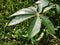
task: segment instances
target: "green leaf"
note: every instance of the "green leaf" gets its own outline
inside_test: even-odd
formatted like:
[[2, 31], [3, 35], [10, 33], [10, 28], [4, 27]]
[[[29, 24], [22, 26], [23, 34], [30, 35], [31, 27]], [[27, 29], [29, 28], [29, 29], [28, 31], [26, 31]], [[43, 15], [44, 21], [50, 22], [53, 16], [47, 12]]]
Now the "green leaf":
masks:
[[34, 13], [37, 12], [37, 8], [33, 7], [29, 7], [29, 9], [33, 11]]
[[43, 12], [45, 12], [53, 8], [55, 5], [51, 5], [51, 6], [45, 8]]
[[8, 26], [15, 25], [24, 21], [34, 16], [35, 15], [20, 15], [22, 16], [18, 16], [13, 19], [8, 25]]
[[41, 0], [36, 2], [38, 4], [38, 8], [37, 6], [39, 13], [41, 13], [44, 7], [48, 5], [49, 1], [45, 0]]
[[40, 30], [41, 26], [41, 18], [40, 20], [39, 16], [36, 17], [35, 16], [29, 27], [28, 32], [28, 36], [29, 38], [33, 38]]
[[56, 6], [56, 11], [59, 16], [60, 14], [60, 8], [57, 4]]
[[47, 0], [40, 0], [35, 3], [37, 4], [42, 4], [40, 3], [50, 2]]
[[15, 34], [18, 35], [22, 34], [22, 33], [21, 29], [19, 29], [15, 31]]
[[22, 30], [21, 29], [17, 29], [14, 33], [15, 37], [19, 38], [22, 34]]
[[24, 8], [16, 12], [9, 17], [20, 15], [31, 15], [35, 13], [30, 9], [29, 10], [30, 6], [29, 8]]
[[55, 29], [51, 21], [46, 17], [41, 15], [40, 17], [42, 20], [43, 25], [47, 28], [50, 34], [55, 34]]

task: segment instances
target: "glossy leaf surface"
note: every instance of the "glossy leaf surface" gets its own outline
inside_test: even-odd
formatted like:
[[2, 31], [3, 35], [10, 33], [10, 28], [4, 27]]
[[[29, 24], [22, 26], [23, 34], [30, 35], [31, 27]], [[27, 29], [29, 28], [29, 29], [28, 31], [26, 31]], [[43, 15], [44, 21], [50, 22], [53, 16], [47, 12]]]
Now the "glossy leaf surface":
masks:
[[25, 15], [23, 16], [18, 16], [13, 19], [8, 25], [8, 26], [15, 25], [24, 21], [34, 16], [35, 15]]
[[[34, 10], [35, 12], [36, 10], [36, 8], [32, 7], [27, 7], [29, 8], [24, 8], [16, 12], [9, 17], [20, 15], [31, 15], [35, 13]], [[33, 9], [34, 11], [32, 11]]]

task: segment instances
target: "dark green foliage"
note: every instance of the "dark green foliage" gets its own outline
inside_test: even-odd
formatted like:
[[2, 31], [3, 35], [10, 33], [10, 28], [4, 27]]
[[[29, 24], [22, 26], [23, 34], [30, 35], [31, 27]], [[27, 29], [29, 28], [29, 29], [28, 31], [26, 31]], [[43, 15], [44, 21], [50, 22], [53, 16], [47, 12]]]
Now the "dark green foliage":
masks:
[[44, 25], [44, 27], [45, 25], [47, 29], [50, 34], [55, 34], [55, 30], [54, 32], [55, 29], [53, 25], [50, 20], [46, 17], [44, 16], [39, 16], [42, 18], [42, 22]]
[[[35, 19], [35, 21], [33, 19], [36, 18], [32, 16], [30, 13], [29, 15], [26, 15], [26, 17], [25, 16], [23, 16], [22, 15], [20, 16], [18, 15], [18, 16], [13, 16], [12, 18], [11, 14], [15, 13], [17, 11], [23, 8], [26, 8], [30, 6], [32, 6], [35, 7], [36, 5], [34, 4], [37, 0], [0, 0], [0, 45], [55, 45], [56, 44], [58, 45], [59, 42], [60, 42], [60, 40], [58, 41], [58, 38], [60, 38], [60, 13], [59, 13], [60, 11], [59, 11], [60, 9], [59, 8], [60, 8], [60, 0], [56, 0], [56, 1], [54, 0], [52, 1], [51, 0], [47, 1], [47, 0], [45, 0], [42, 3], [44, 2], [43, 6], [41, 5], [43, 7], [39, 7], [40, 9], [38, 9], [35, 11], [35, 9], [34, 8], [30, 8], [31, 9], [31, 13], [35, 15], [35, 13], [36, 11], [40, 11], [39, 13], [40, 13], [41, 16], [43, 14], [43, 17], [41, 18], [41, 17], [38, 17]], [[22, 23], [21, 22], [19, 22], [20, 24], [18, 24], [16, 23], [17, 25], [14, 24], [14, 26], [11, 26], [9, 25], [9, 27], [8, 27], [8, 24], [11, 21], [11, 19], [16, 18], [18, 21], [20, 20], [20, 18], [19, 18], [19, 20], [16, 17], [21, 17], [21, 19], [22, 19], [22, 17], [24, 18], [24, 20], [22, 20]], [[37, 27], [36, 28], [34, 24], [36, 24], [36, 20], [38, 23], [39, 21], [37, 21], [37, 20], [41, 20], [39, 24], [42, 23], [41, 25], [41, 27], [39, 26], [38, 29], [40, 29], [40, 30], [37, 30], [37, 33], [36, 30], [34, 30], [34, 28], [37, 29]], [[57, 39], [54, 38], [54, 40], [53, 39], [52, 36], [54, 37], [54, 35], [56, 35], [58, 37]], [[26, 17], [29, 17], [29, 15], [32, 16], [31, 19], [30, 18], [27, 18], [28, 20], [26, 20]], [[40, 36], [40, 34], [42, 34], [42, 31], [44, 33], [43, 36]], [[49, 4], [49, 1], [51, 1], [52, 3], [50, 5], [48, 5]], [[39, 39], [38, 43], [36, 40], [37, 38]], [[31, 37], [31, 39], [30, 40], [28, 40], [28, 37], [30, 38]], [[51, 35], [49, 35], [51, 33], [51, 34], [55, 34], [51, 36]], [[54, 43], [55, 41], [57, 41], [57, 43]], [[48, 18], [44, 17], [47, 16]], [[8, 17], [11, 16], [11, 18]], [[40, 40], [40, 38], [43, 38]], [[51, 38], [52, 38], [52, 41], [51, 41]], [[45, 3], [46, 5], [44, 5]], [[48, 10], [46, 8], [48, 8]], [[40, 11], [40, 9], [42, 10]], [[45, 9], [44, 11], [43, 9]], [[31, 25], [33, 26], [31, 27]], [[30, 27], [29, 29], [28, 27]], [[28, 32], [30, 32], [29, 34]], [[34, 36], [33, 34], [35, 34]], [[54, 42], [52, 42], [53, 40]], [[44, 21], [41, 21], [44, 20]], [[15, 21], [14, 21], [15, 24]], [[49, 40], [49, 43], [48, 43]], [[45, 6], [47, 6], [45, 7]], [[55, 14], [57, 14], [55, 15]], [[32, 24], [32, 23], [34, 23]], [[54, 27], [56, 27], [54, 28]], [[30, 30], [30, 29], [32, 29]], [[28, 35], [30, 35], [28, 36]], [[45, 2], [46, 1], [46, 2]], [[55, 8], [56, 7], [56, 8]], [[56, 12], [56, 13], [55, 12]], [[57, 15], [58, 15], [58, 16]], [[33, 18], [32, 17], [33, 17]], [[43, 19], [42, 18], [43, 18]], [[49, 20], [50, 19], [50, 20]], [[26, 20], [26, 21], [25, 20]], [[33, 20], [33, 21], [32, 20]], [[30, 25], [29, 25], [30, 24]], [[41, 29], [40, 28], [41, 28]], [[54, 30], [55, 29], [55, 30]], [[45, 30], [45, 31], [44, 30]], [[35, 32], [34, 32], [35, 31]], [[32, 36], [31, 35], [32, 35]], [[40, 37], [39, 36], [40, 36]], [[41, 40], [42, 40], [42, 41]], [[52, 43], [51, 43], [52, 42]], [[43, 44], [44, 43], [44, 44]], [[53, 43], [53, 44], [52, 44]]]
[[[28, 23], [27, 21], [26, 23], [24, 22], [25, 23], [25, 26], [24, 25], [22, 26], [22, 24], [20, 24], [20, 26], [19, 25], [16, 25], [16, 27], [14, 26], [13, 27], [9, 27], [7, 25], [9, 21], [9, 17], [10, 15], [23, 7], [23, 8], [31, 6], [31, 4], [33, 4], [33, 6], [35, 5], [33, 4], [36, 0], [33, 0], [31, 1], [31, 0], [0, 0], [0, 38], [2, 41], [1, 42], [3, 41], [4, 42], [4, 41], [8, 41], [8, 40], [10, 41], [14, 39], [12, 35], [14, 35], [14, 33], [15, 31], [14, 30], [18, 30], [20, 27], [22, 30], [25, 30], [25, 28], [24, 27], [26, 27], [26, 29], [28, 24], [26, 25], [26, 23]], [[21, 45], [24, 44], [23, 43]], [[8, 39], [8, 38], [10, 38]], [[22, 26], [22, 27], [21, 26]], [[25, 34], [25, 33], [24, 34]], [[8, 37], [8, 38], [7, 37]], [[10, 44], [10, 43], [9, 43]]]

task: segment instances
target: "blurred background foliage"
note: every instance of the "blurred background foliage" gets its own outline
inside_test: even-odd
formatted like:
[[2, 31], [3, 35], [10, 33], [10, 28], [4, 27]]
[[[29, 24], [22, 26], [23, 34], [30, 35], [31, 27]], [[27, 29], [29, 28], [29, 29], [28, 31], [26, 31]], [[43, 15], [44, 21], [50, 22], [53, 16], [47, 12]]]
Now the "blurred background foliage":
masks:
[[[31, 39], [31, 42], [29, 42], [27, 41], [27, 38], [24, 38], [26, 35], [23, 34], [26, 34], [26, 30], [29, 25], [29, 22], [32, 22], [28, 20], [20, 24], [18, 24], [14, 26], [11, 26], [9, 27], [7, 25], [11, 19], [11, 18], [9, 18], [10, 15], [19, 10], [18, 10], [26, 7], [29, 7], [29, 6], [35, 6], [35, 4], [34, 4], [37, 0], [0, 0], [0, 45], [27, 45], [27, 43], [28, 43], [28, 45], [34, 45], [34, 44], [31, 44], [31, 43], [35, 43], [35, 45], [55, 45], [55, 44], [60, 45], [60, 41], [59, 38], [60, 38], [60, 14], [58, 14], [53, 11], [52, 11], [51, 10], [45, 13], [45, 15], [47, 15], [51, 20], [55, 27], [58, 28], [56, 29], [56, 34], [55, 34], [58, 37], [58, 39], [53, 39], [50, 35], [49, 36], [47, 36], [46, 35], [44, 36], [45, 38], [41, 39], [41, 41], [38, 42], [35, 42], [35, 40], [34, 39]], [[54, 4], [57, 4], [60, 5], [60, 0], [53, 0], [51, 2], [53, 2]], [[35, 38], [37, 38], [39, 35], [38, 35]], [[50, 41], [52, 41], [50, 42]], [[28, 42], [26, 43], [26, 42]], [[43, 43], [45, 43], [43, 44]], [[52, 9], [53, 10], [53, 9]], [[13, 18], [13, 17], [12, 17]], [[31, 19], [32, 20], [32, 19]], [[44, 40], [44, 41], [43, 40]]]

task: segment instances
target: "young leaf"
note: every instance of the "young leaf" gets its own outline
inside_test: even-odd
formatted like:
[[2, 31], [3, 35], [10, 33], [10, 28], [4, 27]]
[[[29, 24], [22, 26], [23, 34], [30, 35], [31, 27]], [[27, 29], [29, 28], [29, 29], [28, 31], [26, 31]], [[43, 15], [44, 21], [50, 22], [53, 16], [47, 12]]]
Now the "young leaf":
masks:
[[41, 18], [44, 25], [44, 27], [45, 25], [48, 30], [50, 34], [55, 34], [55, 29], [51, 21], [46, 17], [41, 15], [40, 18]]
[[57, 4], [56, 6], [56, 11], [59, 16], [60, 14], [60, 8]]
[[21, 15], [23, 16], [18, 16], [13, 19], [8, 25], [8, 26], [15, 25], [24, 21], [34, 16], [35, 15]]
[[20, 15], [31, 15], [35, 13], [33, 12], [32, 11], [32, 10], [28, 8], [24, 8], [20, 10], [10, 16], [10, 17]]
[[28, 32], [28, 37], [31, 38], [35, 36], [40, 30], [41, 26], [41, 18], [40, 20], [39, 16], [36, 17], [35, 16], [29, 27]]
[[45, 8], [43, 12], [45, 12], [53, 8], [55, 5], [52, 5], [50, 6], [46, 8]]
[[38, 8], [37, 6], [39, 13], [41, 13], [44, 7], [48, 5], [49, 1], [45, 0], [41, 0], [35, 3], [39, 4], [38, 5]]

